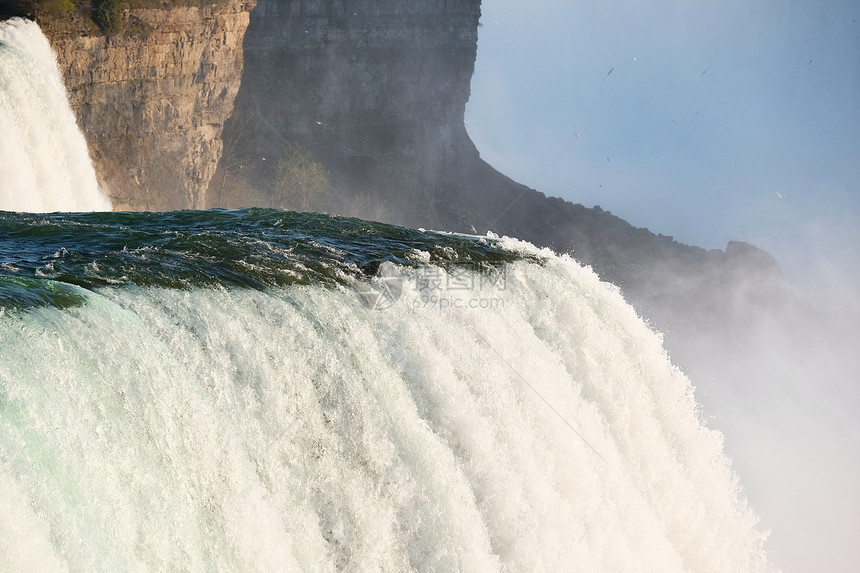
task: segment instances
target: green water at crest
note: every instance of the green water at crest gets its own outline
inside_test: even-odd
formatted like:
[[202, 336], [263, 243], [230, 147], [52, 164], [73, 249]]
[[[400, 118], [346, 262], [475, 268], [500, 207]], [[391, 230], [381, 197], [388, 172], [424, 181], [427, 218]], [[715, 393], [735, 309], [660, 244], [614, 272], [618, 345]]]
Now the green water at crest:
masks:
[[175, 288], [218, 286], [259, 289], [296, 284], [317, 284], [332, 286], [375, 275], [381, 263], [389, 261], [403, 266], [469, 264], [475, 271], [489, 271], [524, 256], [499, 247], [497, 239], [432, 232], [349, 218], [262, 209], [142, 213], [84, 213], [36, 214], [0, 212], [0, 306], [15, 307], [50, 305], [63, 308], [81, 303], [84, 299], [80, 289], [130, 285]]

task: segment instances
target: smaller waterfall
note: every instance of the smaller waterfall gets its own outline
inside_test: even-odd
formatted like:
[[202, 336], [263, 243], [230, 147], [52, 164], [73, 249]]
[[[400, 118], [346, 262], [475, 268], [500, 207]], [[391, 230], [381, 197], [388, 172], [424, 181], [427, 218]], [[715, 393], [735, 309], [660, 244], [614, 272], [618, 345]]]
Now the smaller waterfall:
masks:
[[36, 23], [15, 17], [0, 24], [0, 210], [24, 212], [79, 211], [106, 211], [111, 209], [111, 201], [100, 191], [87, 149], [86, 142], [76, 123], [51, 46]]

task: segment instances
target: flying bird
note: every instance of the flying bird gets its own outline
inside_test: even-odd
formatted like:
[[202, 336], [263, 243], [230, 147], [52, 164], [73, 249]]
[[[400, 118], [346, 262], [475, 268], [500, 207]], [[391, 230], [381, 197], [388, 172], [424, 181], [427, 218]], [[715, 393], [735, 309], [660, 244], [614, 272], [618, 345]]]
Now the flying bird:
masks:
[[607, 74], [607, 76], [611, 74], [614, 70], [614, 67], [612, 67]]
[[777, 191], [776, 194], [779, 199], [783, 199], [786, 198], [786, 195], [781, 193]]
[[673, 124], [676, 126], [678, 126], [678, 122], [674, 119], [672, 119]]

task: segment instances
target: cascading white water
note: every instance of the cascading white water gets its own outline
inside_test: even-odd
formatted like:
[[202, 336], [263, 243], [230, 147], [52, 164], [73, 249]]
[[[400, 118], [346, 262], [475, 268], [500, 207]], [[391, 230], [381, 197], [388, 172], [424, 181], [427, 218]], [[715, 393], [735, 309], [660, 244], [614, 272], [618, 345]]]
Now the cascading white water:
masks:
[[53, 52], [48, 41], [34, 22], [18, 18], [0, 22], [0, 210], [30, 212], [73, 211], [104, 211], [112, 209], [110, 202], [100, 189], [89, 157], [85, 140], [77, 126]]
[[545, 265], [520, 261], [507, 266], [504, 284], [486, 285], [479, 274], [451, 276], [430, 266], [434, 276], [472, 289], [432, 293], [403, 269], [403, 291], [391, 308], [370, 311], [357, 293], [345, 287], [295, 286], [264, 291], [222, 288], [120, 288], [81, 293], [87, 303], [69, 308], [40, 307], [0, 314], [0, 570], [370, 571], [754, 571], [768, 570], [763, 540], [722, 449], [721, 435], [703, 426], [689, 380], [669, 362], [660, 342], [614, 289], [570, 259], [545, 253]]

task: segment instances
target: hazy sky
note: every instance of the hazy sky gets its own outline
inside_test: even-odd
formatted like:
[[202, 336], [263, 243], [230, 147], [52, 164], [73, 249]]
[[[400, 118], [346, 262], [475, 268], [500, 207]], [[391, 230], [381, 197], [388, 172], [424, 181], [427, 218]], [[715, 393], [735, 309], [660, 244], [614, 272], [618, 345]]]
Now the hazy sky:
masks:
[[483, 0], [476, 69], [466, 116], [467, 127], [483, 158], [512, 178], [546, 193], [590, 206], [598, 205], [631, 222], [688, 244], [724, 249], [728, 240], [746, 240], [774, 253], [792, 279], [803, 280], [826, 269], [809, 258], [838, 249], [838, 265], [860, 277], [860, 2], [853, 0], [695, 0], [656, 0], [649, 2], [582, 0]]

